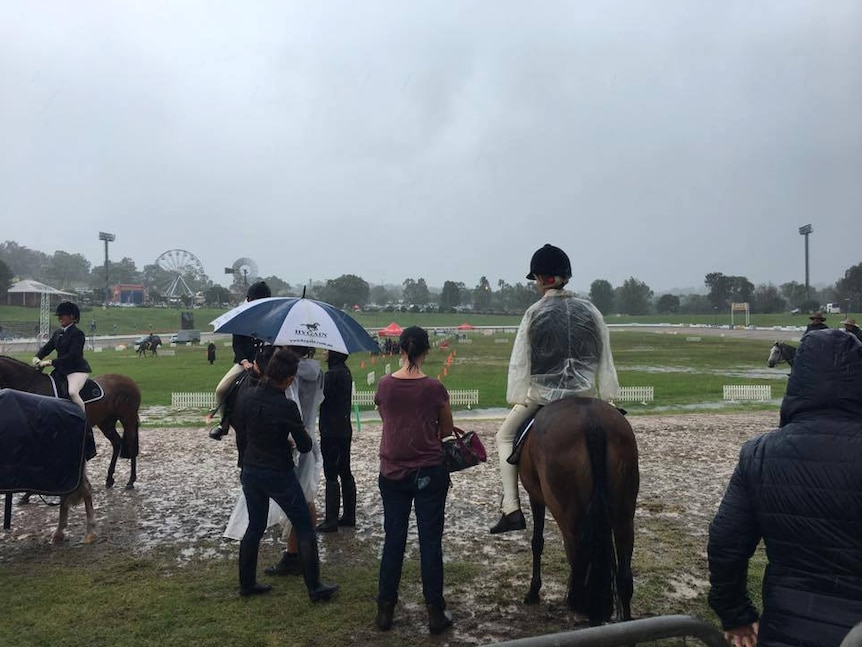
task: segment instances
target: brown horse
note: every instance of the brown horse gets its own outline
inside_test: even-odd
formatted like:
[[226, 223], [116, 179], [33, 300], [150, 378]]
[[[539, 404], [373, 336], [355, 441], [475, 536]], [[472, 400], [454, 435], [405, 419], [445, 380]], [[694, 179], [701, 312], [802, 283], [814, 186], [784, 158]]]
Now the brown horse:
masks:
[[[131, 472], [125, 489], [133, 489], [136, 478], [136, 460], [139, 450], [139, 410], [141, 402], [141, 393], [139, 387], [130, 377], [114, 374], [107, 374], [92, 378], [104, 392], [104, 397], [86, 403], [86, 412], [89, 423], [99, 428], [112, 445], [112, 455], [107, 474], [106, 487], [111, 488], [114, 484], [114, 473], [118, 457], [128, 458], [131, 462]], [[42, 395], [54, 395], [52, 383], [49, 376], [16, 359], [0, 355], [0, 388], [10, 388]], [[117, 422], [122, 423], [123, 433], [121, 437], [117, 430]]]
[[591, 626], [610, 621], [615, 601], [618, 621], [631, 619], [631, 601], [633, 590], [631, 563], [634, 540], [634, 517], [639, 484], [638, 452], [636, 440], [629, 422], [615, 407], [597, 399], [571, 397], [552, 402], [540, 409], [522, 447], [519, 469], [520, 478], [529, 495], [533, 518], [532, 553], [532, 580], [524, 603], [538, 604], [541, 585], [541, 557], [544, 545], [545, 508], [549, 509], [561, 532], [570, 568], [567, 597], [568, 608], [588, 616]]

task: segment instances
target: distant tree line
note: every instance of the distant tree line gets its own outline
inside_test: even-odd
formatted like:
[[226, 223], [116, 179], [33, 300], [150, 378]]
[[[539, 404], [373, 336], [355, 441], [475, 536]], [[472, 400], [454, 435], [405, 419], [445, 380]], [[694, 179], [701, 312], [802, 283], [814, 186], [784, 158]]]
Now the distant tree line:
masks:
[[[726, 313], [732, 303], [748, 302], [752, 313], [781, 313], [797, 308], [804, 313], [815, 310], [825, 303], [838, 302], [842, 308], [862, 309], [862, 267], [862, 263], [847, 269], [834, 284], [820, 290], [792, 281], [776, 286], [770, 283], [755, 285], [746, 277], [710, 272], [703, 278], [707, 294], [656, 294], [646, 283], [632, 276], [616, 287], [604, 279], [595, 279], [587, 296], [603, 314], [645, 315], [650, 314], [701, 314]], [[464, 282], [446, 280], [440, 290], [429, 288], [424, 278], [405, 278], [400, 286], [371, 285], [359, 276], [347, 274], [332, 279], [294, 286], [275, 276], [264, 277], [275, 296], [297, 296], [305, 294], [345, 309], [370, 308], [394, 311], [428, 311], [455, 312], [465, 310], [482, 313], [520, 314], [539, 298], [532, 283], [509, 284], [500, 279], [494, 285], [483, 275], [474, 287], [468, 287]], [[16, 278], [34, 279], [64, 290], [75, 292], [98, 303], [104, 298], [105, 265], [92, 266], [82, 255], [58, 250], [50, 255], [7, 241], [0, 244], [0, 294], [4, 294]], [[143, 284], [152, 304], [165, 301], [164, 287], [173, 278], [157, 264], [146, 265], [139, 271], [131, 257], [109, 263], [109, 284]], [[213, 283], [205, 274], [191, 272], [182, 279], [211, 306], [233, 305], [244, 299], [247, 277], [235, 275], [229, 288]], [[191, 295], [183, 295], [183, 305], [191, 305]]]

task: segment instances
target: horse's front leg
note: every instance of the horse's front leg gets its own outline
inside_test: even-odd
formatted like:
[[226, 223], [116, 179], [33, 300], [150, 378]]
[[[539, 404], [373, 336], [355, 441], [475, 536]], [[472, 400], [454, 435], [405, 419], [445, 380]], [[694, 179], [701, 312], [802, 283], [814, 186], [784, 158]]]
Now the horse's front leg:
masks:
[[131, 470], [129, 479], [125, 487], [126, 490], [130, 490], [134, 489], [134, 484], [136, 480], [136, 457], [132, 457], [130, 460], [130, 468]]
[[97, 425], [104, 435], [109, 441], [112, 447], [112, 454], [108, 469], [106, 480], [106, 488], [109, 489], [113, 487], [115, 483], [114, 475], [117, 461], [121, 451], [122, 441], [116, 427], [116, 421], [104, 421]]
[[67, 526], [70, 503], [72, 495], [66, 495], [61, 498], [58, 525], [52, 536], [52, 543], [55, 545], [59, 545], [63, 543], [65, 538], [65, 530]]
[[533, 520], [533, 532], [531, 541], [532, 555], [532, 574], [530, 588], [524, 599], [524, 603], [530, 605], [538, 603], [540, 599], [539, 594], [542, 585], [541, 574], [541, 559], [543, 551], [544, 541], [545, 506], [531, 499], [531, 508]]
[[85, 507], [86, 519], [86, 532], [83, 541], [84, 544], [90, 544], [95, 542], [96, 538], [96, 527], [95, 514], [92, 496], [92, 487], [85, 474], [84, 479], [83, 499]]

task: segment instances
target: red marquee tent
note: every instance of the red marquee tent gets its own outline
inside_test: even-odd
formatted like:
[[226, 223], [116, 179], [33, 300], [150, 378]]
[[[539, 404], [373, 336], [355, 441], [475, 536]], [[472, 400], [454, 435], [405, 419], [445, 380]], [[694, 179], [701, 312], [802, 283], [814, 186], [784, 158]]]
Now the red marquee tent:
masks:
[[458, 330], [473, 330], [474, 326], [466, 322], [458, 326], [457, 327]]
[[393, 322], [386, 327], [382, 329], [378, 332], [379, 336], [384, 337], [396, 337], [400, 336], [402, 332], [402, 329], [397, 323]]

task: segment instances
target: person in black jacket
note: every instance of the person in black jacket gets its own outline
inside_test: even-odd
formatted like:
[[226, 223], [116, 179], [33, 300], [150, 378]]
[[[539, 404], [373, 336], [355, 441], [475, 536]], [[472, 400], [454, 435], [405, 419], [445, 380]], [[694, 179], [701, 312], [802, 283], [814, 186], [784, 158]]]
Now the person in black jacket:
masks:
[[[709, 528], [708, 557], [711, 588], [707, 600], [719, 618], [727, 638], [737, 646], [837, 646], [862, 616], [862, 411], [862, 342], [841, 330], [810, 331], [802, 337], [781, 407], [779, 429], [745, 442], [725, 495]], [[765, 544], [767, 564], [762, 587], [763, 611], [760, 617], [749, 597], [746, 586], [749, 561], [761, 539]]]
[[308, 453], [312, 447], [312, 440], [305, 428], [297, 404], [285, 397], [285, 391], [295, 379], [299, 359], [292, 351], [281, 349], [275, 353], [269, 361], [262, 379], [245, 397], [242, 404], [245, 423], [245, 450], [243, 458], [241, 481], [248, 509], [248, 527], [240, 543], [239, 562], [240, 596], [256, 595], [269, 592], [272, 586], [258, 583], [256, 577], [259, 543], [265, 533], [270, 497], [280, 506], [297, 531], [300, 557], [306, 586], [312, 602], [327, 601], [338, 591], [338, 585], [321, 584], [317, 540], [303, 491], [294, 472], [292, 439], [300, 453]]
[[[67, 300], [57, 305], [56, 312], [60, 326], [46, 343], [36, 354], [32, 361], [33, 366], [41, 368], [54, 367], [54, 372], [66, 377], [70, 399], [75, 403], [86, 413], [85, 405], [79, 393], [85, 384], [91, 369], [83, 354], [86, 338], [85, 333], [75, 325], [80, 319], [80, 311], [77, 305]], [[56, 350], [57, 354], [56, 358], [52, 360], [45, 360], [45, 356]]]
[[822, 330], [830, 328], [825, 322], [826, 317], [823, 312], [819, 311], [814, 313], [809, 317], [810, 321], [806, 328], [805, 332], [809, 332], [813, 330]]
[[[352, 436], [351, 413], [351, 402], [353, 383], [351, 372], [346, 363], [348, 355], [330, 350], [327, 356], [328, 369], [324, 376], [324, 399], [320, 407], [319, 422], [320, 442], [325, 480], [325, 519], [316, 528], [321, 532], [336, 532], [339, 526], [351, 527], [355, 526], [356, 512], [356, 487], [350, 464], [350, 459]], [[337, 517], [342, 503], [344, 512], [341, 518]]]
[[[224, 409], [227, 395], [237, 378], [242, 372], [252, 369], [257, 353], [262, 345], [260, 341], [250, 336], [234, 334], [232, 338], [232, 345], [234, 353], [234, 363], [218, 384], [215, 391], [215, 406], [211, 409], [206, 418], [206, 424], [210, 424], [215, 414], [222, 408], [222, 417], [220, 423], [209, 432], [209, 437], [215, 440], [220, 440], [227, 432], [227, 422], [228, 414]], [[246, 298], [247, 302], [272, 296], [269, 286], [263, 281], [258, 281], [249, 286]]]

